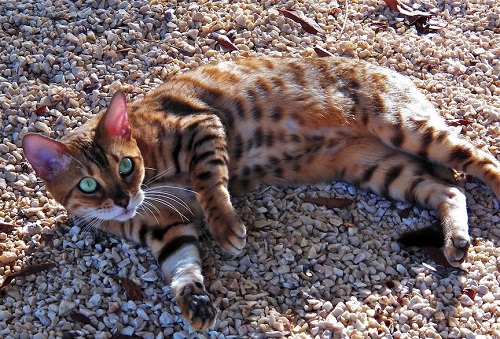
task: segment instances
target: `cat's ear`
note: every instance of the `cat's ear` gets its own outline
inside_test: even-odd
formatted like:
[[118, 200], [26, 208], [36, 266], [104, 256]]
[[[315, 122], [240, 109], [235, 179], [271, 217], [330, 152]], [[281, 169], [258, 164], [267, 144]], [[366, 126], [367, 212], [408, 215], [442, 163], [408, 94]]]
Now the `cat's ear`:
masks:
[[62, 143], [38, 134], [30, 134], [25, 135], [22, 141], [23, 150], [26, 157], [34, 169], [38, 176], [47, 181], [53, 181], [58, 171], [67, 169], [72, 157], [68, 153], [68, 148]]
[[131, 136], [131, 129], [128, 121], [126, 97], [124, 93], [119, 91], [114, 94], [101, 122], [101, 128], [105, 135], [112, 137], [120, 137], [126, 140], [130, 140]]

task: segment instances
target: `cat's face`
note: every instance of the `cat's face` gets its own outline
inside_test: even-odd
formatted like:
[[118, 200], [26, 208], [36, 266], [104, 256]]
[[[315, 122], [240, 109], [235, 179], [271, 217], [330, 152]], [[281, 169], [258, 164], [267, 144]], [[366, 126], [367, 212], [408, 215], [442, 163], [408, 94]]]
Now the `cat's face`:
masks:
[[113, 220], [124, 221], [134, 216], [137, 209], [143, 201], [144, 195], [141, 186], [144, 176], [143, 159], [135, 141], [132, 137], [127, 118], [125, 96], [121, 93], [117, 93], [113, 98], [107, 111], [64, 137], [60, 142], [35, 134], [27, 134], [23, 140], [23, 147], [25, 155], [37, 173], [44, 181], [47, 188], [58, 202], [62, 204], [70, 213], [91, 220]]

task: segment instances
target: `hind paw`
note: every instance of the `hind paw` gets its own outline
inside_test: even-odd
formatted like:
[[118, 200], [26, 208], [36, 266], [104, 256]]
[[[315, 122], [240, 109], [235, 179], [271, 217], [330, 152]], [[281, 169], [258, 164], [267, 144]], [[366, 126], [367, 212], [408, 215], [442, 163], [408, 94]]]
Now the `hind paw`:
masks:
[[468, 234], [457, 234], [446, 238], [445, 241], [444, 253], [450, 265], [457, 267], [466, 259], [467, 253], [470, 246], [470, 238]]
[[184, 317], [188, 320], [191, 327], [197, 330], [205, 330], [212, 326], [215, 322], [217, 313], [217, 310], [213, 304], [202, 283], [196, 282], [187, 285], [182, 288], [176, 298], [176, 301], [179, 306]]

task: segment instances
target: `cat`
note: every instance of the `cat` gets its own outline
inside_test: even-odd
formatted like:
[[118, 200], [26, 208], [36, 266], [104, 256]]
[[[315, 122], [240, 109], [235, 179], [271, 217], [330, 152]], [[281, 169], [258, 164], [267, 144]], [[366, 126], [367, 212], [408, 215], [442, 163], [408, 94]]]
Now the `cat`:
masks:
[[458, 266], [464, 261], [470, 244], [466, 199], [462, 189], [454, 184], [455, 170], [466, 172], [484, 181], [500, 198], [500, 163], [496, 158], [472, 144], [449, 127], [444, 119], [408, 78], [389, 69], [351, 58], [330, 57], [301, 59], [287, 58], [245, 58], [237, 61], [213, 63], [175, 75], [140, 100], [127, 104], [125, 93], [115, 92], [106, 110], [57, 141], [37, 134], [27, 134], [23, 140], [24, 154], [54, 197], [71, 213], [83, 218], [100, 229], [149, 247], [158, 261], [183, 315], [194, 329], [207, 329], [215, 322], [217, 312], [205, 288], [197, 244], [200, 230], [199, 217], [204, 217], [214, 241], [228, 254], [237, 255], [245, 245], [246, 231], [231, 203], [230, 195], [250, 190], [258, 184], [291, 185], [343, 180], [380, 195], [436, 210], [441, 221], [445, 256], [451, 265]]

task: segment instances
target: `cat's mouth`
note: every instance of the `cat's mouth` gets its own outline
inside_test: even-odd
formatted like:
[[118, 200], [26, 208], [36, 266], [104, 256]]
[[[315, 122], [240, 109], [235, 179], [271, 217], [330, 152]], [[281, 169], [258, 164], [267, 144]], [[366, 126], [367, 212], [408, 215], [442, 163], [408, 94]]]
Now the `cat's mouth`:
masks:
[[122, 222], [132, 218], [136, 213], [136, 208], [127, 208], [121, 213], [115, 217], [113, 218], [118, 221], [122, 221]]

